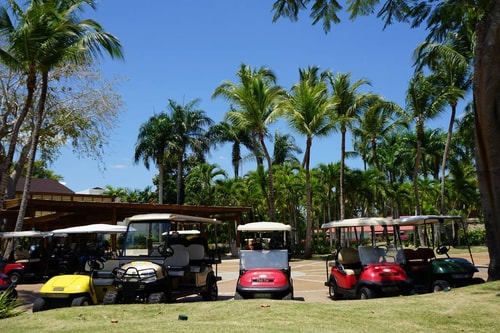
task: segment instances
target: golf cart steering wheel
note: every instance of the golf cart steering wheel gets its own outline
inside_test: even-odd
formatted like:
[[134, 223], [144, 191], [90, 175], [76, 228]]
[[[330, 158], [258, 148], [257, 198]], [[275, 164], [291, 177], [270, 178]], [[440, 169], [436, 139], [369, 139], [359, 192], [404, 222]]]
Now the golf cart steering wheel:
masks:
[[170, 257], [174, 255], [174, 251], [172, 247], [169, 246], [169, 248], [168, 246], [165, 252], [166, 257]]
[[450, 248], [449, 246], [444, 246], [444, 245], [442, 246], [438, 246], [436, 250], [437, 254], [444, 255], [442, 254], [447, 254], [449, 252]]

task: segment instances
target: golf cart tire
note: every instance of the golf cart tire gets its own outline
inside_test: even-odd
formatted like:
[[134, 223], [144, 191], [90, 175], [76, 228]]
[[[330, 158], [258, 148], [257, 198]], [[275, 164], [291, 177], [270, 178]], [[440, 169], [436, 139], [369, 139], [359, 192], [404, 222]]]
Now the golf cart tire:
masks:
[[40, 297], [36, 299], [35, 300], [33, 304], [32, 311], [33, 312], [38, 312], [43, 311], [48, 309], [45, 299], [41, 297]]
[[432, 287], [432, 291], [434, 292], [449, 291], [451, 288], [450, 284], [447, 281], [443, 280], [437, 280], [433, 283]]
[[115, 304], [117, 303], [118, 295], [117, 291], [113, 291], [115, 290], [111, 291], [107, 291], [104, 296], [103, 301], [103, 305], [108, 305]]
[[333, 300], [339, 300], [343, 298], [342, 295], [337, 292], [337, 288], [335, 280], [333, 278], [330, 280], [329, 287], [329, 297]]
[[234, 300], [242, 300], [244, 299], [240, 293], [236, 292], [234, 296]]
[[164, 292], [160, 292], [156, 293], [152, 293], [148, 296], [147, 303], [150, 304], [154, 304], [165, 303], [166, 301], [166, 296]]
[[218, 288], [217, 283], [215, 277], [211, 276], [208, 278], [207, 289], [207, 290], [201, 293], [201, 295], [204, 301], [216, 301], [218, 297]]
[[376, 297], [375, 292], [371, 289], [367, 287], [362, 287], [360, 290], [360, 299], [364, 300], [365, 299], [371, 299]]
[[472, 279], [472, 284], [480, 284], [485, 283], [485, 280], [482, 278], [476, 277]]
[[86, 296], [82, 296], [80, 297], [74, 298], [71, 303], [71, 307], [82, 306], [86, 306], [91, 305], [90, 299]]
[[284, 298], [283, 296], [283, 300], [293, 300], [293, 293], [292, 292], [288, 293]]
[[22, 279], [22, 275], [18, 272], [11, 272], [10, 274], [9, 272], [9, 276], [11, 283], [16, 285], [20, 283]]

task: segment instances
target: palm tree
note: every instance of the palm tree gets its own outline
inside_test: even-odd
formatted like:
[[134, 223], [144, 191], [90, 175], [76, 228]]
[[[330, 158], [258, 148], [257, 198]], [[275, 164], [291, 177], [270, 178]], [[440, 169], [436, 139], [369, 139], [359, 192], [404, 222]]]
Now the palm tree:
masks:
[[422, 155], [422, 144], [424, 136], [425, 126], [425, 121], [436, 117], [443, 109], [445, 100], [434, 89], [435, 86], [432, 83], [433, 77], [426, 77], [421, 73], [417, 73], [410, 82], [406, 99], [406, 111], [408, 120], [415, 119], [416, 123], [415, 125], [417, 137], [417, 147], [414, 165], [413, 178], [415, 201], [415, 215], [421, 214], [421, 209], [419, 200], [418, 185], [418, 178]]
[[377, 153], [377, 143], [383, 140], [384, 136], [401, 127], [408, 128], [407, 120], [397, 116], [403, 112], [400, 107], [394, 103], [383, 100], [380, 96], [375, 96], [372, 104], [368, 107], [360, 118], [359, 123], [359, 127], [353, 128], [354, 137], [358, 139], [370, 148], [371, 154], [371, 160], [374, 166], [379, 170], [381, 170], [381, 165]]
[[214, 180], [218, 177], [226, 178], [227, 176], [226, 172], [214, 164], [203, 163], [197, 165], [192, 169], [190, 171], [186, 177], [186, 186], [189, 190], [187, 197], [198, 198], [197, 200], [192, 200], [190, 204], [204, 205], [209, 206], [215, 204], [214, 191]]
[[152, 116], [147, 122], [142, 124], [140, 127], [135, 149], [134, 162], [137, 163], [142, 159], [144, 165], [149, 171], [151, 159], [159, 171], [158, 198], [158, 203], [163, 205], [164, 193], [164, 175], [165, 167], [164, 162], [166, 157], [168, 145], [174, 140], [172, 136], [173, 130], [173, 125], [172, 121], [168, 115], [162, 112], [161, 114]]
[[299, 69], [299, 82], [293, 85], [291, 89], [290, 96], [284, 100], [281, 106], [284, 110], [289, 125], [293, 130], [306, 138], [306, 144], [304, 160], [305, 172], [306, 198], [306, 227], [305, 250], [305, 257], [309, 259], [312, 255], [312, 222], [310, 164], [310, 159], [312, 143], [314, 137], [326, 136], [331, 133], [334, 128], [334, 124], [331, 120], [331, 109], [333, 107], [328, 95], [328, 87], [324, 80], [320, 79], [319, 68], [314, 66], [306, 69]]
[[299, 161], [293, 153], [301, 154], [302, 150], [295, 143], [294, 137], [290, 134], [281, 134], [278, 129], [275, 132], [274, 138], [273, 161], [273, 165], [282, 165], [287, 162], [292, 164], [299, 163]]
[[239, 178], [239, 169], [243, 159], [241, 155], [241, 146], [244, 146], [255, 154], [256, 152], [256, 158], [260, 155], [258, 147], [254, 139], [246, 129], [233, 125], [226, 121], [223, 121], [213, 126], [209, 130], [209, 137], [214, 144], [228, 142], [232, 143], [232, 158], [231, 160], [235, 177]]
[[[0, 60], [13, 70], [26, 73], [27, 95], [21, 118], [25, 117], [28, 111], [32, 106], [37, 79], [41, 77], [41, 87], [36, 108], [35, 124], [31, 137], [30, 156], [28, 160], [27, 173], [19, 214], [16, 223], [15, 230], [21, 230], [23, 223], [31, 181], [32, 174], [39, 138], [39, 134], [45, 111], [45, 105], [47, 97], [49, 73], [54, 69], [69, 63], [78, 65], [90, 62], [97, 56], [101, 56], [104, 51], [113, 58], [123, 58], [122, 48], [118, 40], [112, 35], [104, 32], [99, 24], [92, 19], [79, 20], [78, 13], [83, 12], [85, 4], [94, 8], [94, 2], [87, 0], [66, 1], [62, 0], [33, 0], [25, 10], [13, 1], [9, 1], [14, 18], [9, 17], [8, 10], [2, 7], [0, 11], [0, 33], [7, 41], [7, 48], [0, 52]], [[8, 169], [12, 162], [11, 158], [5, 165], [2, 176], [2, 185], [6, 180]], [[5, 187], [0, 185], [0, 193], [4, 193]], [[18, 132], [11, 140], [16, 141]], [[15, 129], [20, 129], [16, 123]]]
[[457, 50], [458, 46], [454, 44], [455, 39], [450, 39], [444, 44], [426, 42], [420, 45], [415, 51], [415, 56], [417, 59], [418, 65], [417, 70], [421, 69], [422, 66], [427, 65], [436, 76], [436, 83], [444, 92], [445, 98], [450, 106], [451, 112], [445, 147], [442, 157], [441, 174], [441, 197], [440, 214], [446, 214], [445, 199], [445, 182], [446, 178], [445, 174], [447, 158], [449, 153], [455, 119], [457, 105], [459, 100], [464, 98], [472, 83], [472, 73], [469, 61], [470, 57], [462, 55], [460, 51]]
[[190, 150], [198, 161], [204, 162], [204, 155], [209, 149], [210, 140], [207, 132], [209, 127], [213, 125], [213, 120], [207, 116], [204, 111], [196, 108], [200, 101], [199, 99], [195, 99], [189, 102], [185, 105], [178, 105], [174, 100], [169, 99], [168, 107], [171, 112], [172, 129], [171, 140], [167, 148], [170, 156], [174, 159], [177, 165], [177, 204], [183, 204], [184, 198], [184, 164], [188, 150]]
[[276, 76], [269, 68], [262, 67], [257, 70], [250, 67], [242, 63], [237, 74], [239, 78], [239, 83], [235, 83], [228, 81], [221, 83], [212, 94], [212, 99], [221, 96], [237, 107], [237, 110], [232, 109], [225, 114], [225, 118], [239, 128], [244, 128], [258, 138], [262, 152], [267, 162], [268, 186], [268, 198], [267, 196], [269, 220], [275, 220], [275, 197], [273, 181], [272, 159], [265, 142], [265, 138], [267, 134], [267, 127], [277, 119], [279, 115], [276, 105], [285, 94], [284, 90], [276, 84]]
[[344, 195], [345, 193], [344, 186], [345, 154], [346, 156], [345, 143], [347, 130], [352, 127], [357, 120], [360, 114], [367, 109], [370, 104], [374, 99], [372, 93], [359, 93], [358, 89], [365, 85], [370, 85], [369, 80], [361, 79], [351, 84], [351, 74], [339, 73], [334, 77], [331, 73], [328, 77], [332, 91], [332, 99], [335, 106], [333, 110], [332, 117], [338, 125], [341, 136], [341, 152], [340, 185], [340, 219], [345, 219], [345, 201]]

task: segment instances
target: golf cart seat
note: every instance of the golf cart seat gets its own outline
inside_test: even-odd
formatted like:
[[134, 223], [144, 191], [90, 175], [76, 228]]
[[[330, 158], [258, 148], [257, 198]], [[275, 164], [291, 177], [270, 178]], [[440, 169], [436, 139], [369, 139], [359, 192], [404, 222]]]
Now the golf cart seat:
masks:
[[166, 266], [168, 274], [172, 276], [182, 276], [189, 271], [189, 254], [188, 250], [184, 245], [180, 244], [172, 244], [171, 247], [174, 251], [173, 255], [165, 258], [164, 265]]
[[431, 268], [428, 264], [431, 259], [435, 258], [434, 251], [430, 248], [419, 248], [415, 250], [411, 249], [404, 249], [404, 253], [407, 263], [408, 267], [413, 271], [419, 271], [428, 270]]
[[187, 248], [187, 249], [189, 253], [189, 263], [191, 271], [192, 272], [200, 272], [201, 270], [201, 266], [203, 265], [205, 256], [205, 249], [203, 245], [201, 244], [190, 244]]
[[337, 260], [339, 264], [339, 269], [343, 271], [347, 275], [356, 275], [360, 273], [361, 269], [361, 264], [359, 256], [358, 251], [352, 248], [341, 248], [339, 251]]

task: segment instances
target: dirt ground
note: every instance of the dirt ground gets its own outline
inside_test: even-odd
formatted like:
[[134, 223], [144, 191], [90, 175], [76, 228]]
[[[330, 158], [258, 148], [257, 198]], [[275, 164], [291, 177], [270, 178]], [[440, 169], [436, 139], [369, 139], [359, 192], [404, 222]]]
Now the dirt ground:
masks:
[[[327, 279], [326, 262], [321, 260], [292, 260], [291, 263], [295, 300], [309, 302], [333, 302], [328, 296], [328, 288], [323, 285]], [[239, 260], [235, 258], [226, 258], [217, 268], [217, 274], [223, 279], [218, 282], [219, 292], [219, 300], [228, 300], [233, 298], [235, 292], [239, 269]], [[17, 290], [19, 295], [19, 300], [27, 311], [31, 311], [32, 304], [37, 297], [42, 284], [22, 284], [17, 286]], [[489, 261], [488, 253], [478, 253], [474, 255], [474, 262], [480, 271], [474, 275], [480, 277], [486, 280]], [[183, 302], [196, 301], [201, 299], [198, 295], [177, 300]], [[470, 259], [466, 254], [464, 258]]]

